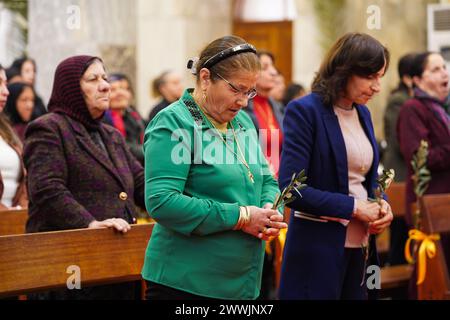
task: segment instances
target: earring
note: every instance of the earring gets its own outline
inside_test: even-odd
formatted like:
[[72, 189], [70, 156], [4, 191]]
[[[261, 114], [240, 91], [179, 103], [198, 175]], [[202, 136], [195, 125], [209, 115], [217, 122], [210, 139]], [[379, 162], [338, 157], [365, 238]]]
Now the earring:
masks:
[[202, 97], [204, 104], [206, 102], [207, 96], [206, 91], [203, 91], [203, 93]]

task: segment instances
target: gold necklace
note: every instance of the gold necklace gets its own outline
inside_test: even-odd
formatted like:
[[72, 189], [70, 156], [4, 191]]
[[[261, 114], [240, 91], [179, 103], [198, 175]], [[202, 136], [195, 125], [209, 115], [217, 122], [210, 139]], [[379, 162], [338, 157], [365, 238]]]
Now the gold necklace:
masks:
[[[244, 155], [241, 149], [239, 142], [235, 133], [234, 127], [232, 123], [230, 121], [230, 124], [232, 128], [233, 135], [239, 151], [241, 155], [242, 159], [241, 161], [247, 169], [249, 178], [253, 184], [255, 182], [254, 180], [254, 176], [251, 171], [249, 166], [245, 159]], [[222, 140], [228, 145], [222, 137]], [[238, 155], [235, 152], [236, 156]]]
[[225, 145], [247, 169], [247, 174], [249, 178], [252, 183], [255, 183], [254, 177], [241, 149], [240, 145], [236, 136], [233, 124], [230, 122], [234, 139], [236, 143], [238, 150], [241, 155], [241, 157], [232, 149], [223, 137], [221, 133], [218, 129], [205, 113], [200, 106], [200, 105], [196, 104], [198, 105], [200, 110], [205, 117], [208, 121], [213, 127]]

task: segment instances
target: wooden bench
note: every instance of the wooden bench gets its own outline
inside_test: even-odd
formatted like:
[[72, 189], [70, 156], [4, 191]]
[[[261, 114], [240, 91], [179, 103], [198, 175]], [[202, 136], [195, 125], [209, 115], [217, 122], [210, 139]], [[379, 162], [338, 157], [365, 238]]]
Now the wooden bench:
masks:
[[25, 208], [24, 210], [0, 210], [0, 236], [8, 235], [23, 234], [25, 233], [25, 228], [26, 222], [28, 218], [28, 212]]
[[[418, 300], [450, 300], [450, 286], [449, 267], [445, 258], [443, 247], [441, 241], [437, 241], [437, 249], [436, 256], [432, 259], [427, 259], [426, 276], [425, 280], [422, 284], [418, 286]], [[450, 233], [450, 194], [441, 194], [439, 195], [427, 195], [422, 198], [421, 202], [423, 231], [428, 234], [441, 233]]]
[[413, 266], [408, 264], [402, 265], [386, 266], [381, 269], [381, 286], [382, 290], [386, 290], [391, 289], [402, 287], [406, 288], [408, 285], [412, 275], [413, 270]]
[[153, 229], [154, 224], [144, 224], [140, 225], [133, 225], [129, 232], [122, 234], [111, 229], [84, 229], [42, 233], [0, 236], [0, 297], [14, 296], [52, 289], [65, 288], [71, 273], [67, 272], [69, 266], [79, 266], [81, 273], [81, 286], [97, 285], [127, 281], [140, 280], [145, 251]]
[[[388, 197], [389, 204], [390, 204], [395, 218], [399, 219], [403, 219], [405, 215], [405, 208], [406, 206], [405, 201], [406, 187], [405, 183], [393, 183], [388, 189], [386, 193]], [[389, 252], [390, 244], [390, 230], [388, 229], [381, 234], [377, 236], [377, 247], [379, 254], [387, 256]]]
[[[390, 297], [394, 296], [398, 298], [400, 296], [403, 298], [407, 298], [407, 290], [413, 271], [413, 266], [404, 263], [403, 265], [383, 266], [381, 270], [381, 286], [382, 290], [381, 295], [383, 297]], [[393, 183], [386, 192], [395, 219], [403, 219], [405, 215], [406, 201], [405, 203], [406, 187], [406, 183]], [[385, 258], [388, 254], [390, 249], [390, 229], [388, 229], [381, 234], [377, 236], [377, 248], [380, 256]]]

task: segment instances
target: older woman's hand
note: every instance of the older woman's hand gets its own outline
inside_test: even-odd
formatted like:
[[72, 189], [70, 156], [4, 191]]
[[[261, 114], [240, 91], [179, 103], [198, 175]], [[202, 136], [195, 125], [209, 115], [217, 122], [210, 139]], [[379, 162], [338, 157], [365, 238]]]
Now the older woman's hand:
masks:
[[110, 218], [112, 219], [107, 219], [102, 221], [98, 221], [94, 220], [89, 224], [88, 228], [113, 228], [119, 231], [124, 233], [128, 232], [131, 228], [131, 227], [128, 223], [128, 222], [120, 218]]
[[266, 209], [259, 208], [255, 206], [248, 207], [250, 211], [250, 222], [241, 230], [263, 240], [269, 240], [270, 237], [275, 237], [279, 235], [280, 229], [287, 228], [287, 224], [283, 221], [283, 217], [277, 210], [268, 209], [268, 204], [265, 204]]
[[369, 230], [370, 234], [379, 234], [383, 232], [387, 227], [389, 227], [393, 219], [393, 215], [392, 210], [389, 204], [385, 200], [381, 200], [381, 207], [379, 213], [380, 217], [381, 218], [377, 220], [369, 223]]

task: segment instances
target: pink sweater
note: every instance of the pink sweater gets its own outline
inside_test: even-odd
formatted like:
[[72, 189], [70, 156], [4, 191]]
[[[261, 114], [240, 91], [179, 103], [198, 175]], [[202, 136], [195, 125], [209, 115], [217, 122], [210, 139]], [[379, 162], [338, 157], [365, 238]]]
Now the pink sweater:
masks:
[[[357, 110], [354, 107], [351, 111], [335, 107], [334, 110], [338, 118], [343, 137], [345, 142], [348, 166], [349, 191], [349, 195], [357, 199], [362, 199], [367, 200], [368, 194], [363, 185], [365, 180], [365, 176], [371, 168], [373, 160], [373, 150], [371, 144], [364, 131], [359, 121]], [[367, 224], [355, 219], [350, 221], [347, 227], [345, 248], [359, 248], [363, 245], [367, 245], [369, 236]]]

